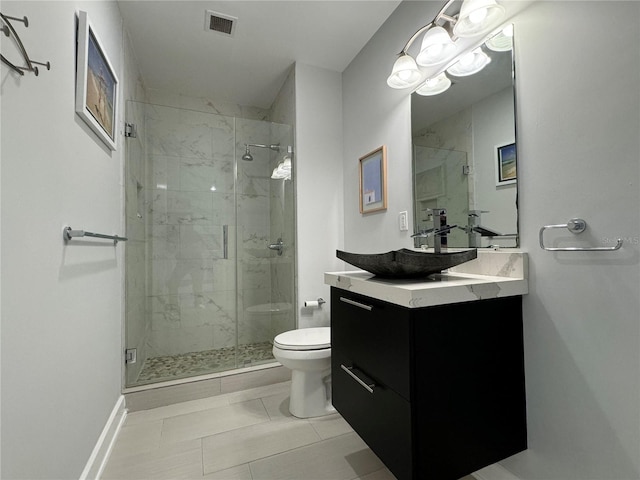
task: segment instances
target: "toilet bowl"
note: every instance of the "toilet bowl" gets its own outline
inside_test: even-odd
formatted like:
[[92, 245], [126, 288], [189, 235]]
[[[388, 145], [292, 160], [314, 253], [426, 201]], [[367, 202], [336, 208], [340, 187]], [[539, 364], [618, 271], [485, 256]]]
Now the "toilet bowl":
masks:
[[330, 327], [319, 327], [287, 331], [276, 336], [274, 340], [273, 355], [283, 366], [292, 370], [292, 376], [289, 409], [292, 415], [301, 418], [317, 417], [336, 412], [331, 403], [331, 360]]

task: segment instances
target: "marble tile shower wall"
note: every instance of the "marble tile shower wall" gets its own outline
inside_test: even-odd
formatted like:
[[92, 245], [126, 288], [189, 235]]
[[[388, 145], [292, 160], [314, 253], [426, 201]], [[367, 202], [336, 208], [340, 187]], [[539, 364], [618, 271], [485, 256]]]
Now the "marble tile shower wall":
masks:
[[[250, 150], [255, 160], [251, 162], [239, 161], [238, 166], [238, 208], [239, 264], [242, 277], [239, 294], [238, 339], [240, 344], [260, 343], [273, 340], [274, 335], [294, 327], [293, 306], [293, 265], [294, 259], [293, 190], [291, 181], [271, 180], [271, 173], [287, 152], [287, 147], [292, 144], [291, 126], [245, 119], [237, 119], [237, 151], [243, 152], [244, 143], [277, 144], [281, 147], [279, 151], [258, 148]], [[274, 243], [281, 238], [285, 246], [282, 255], [266, 248], [267, 244]], [[287, 208], [292, 213], [287, 217]]]
[[[252, 148], [251, 153], [254, 159], [250, 162], [239, 160], [237, 164], [237, 206], [238, 264], [239, 284], [238, 297], [238, 343], [243, 344], [265, 342], [273, 339], [271, 316], [248, 311], [248, 307], [270, 304], [272, 292], [271, 263], [277, 255], [274, 251], [268, 249], [267, 245], [276, 241], [275, 232], [271, 232], [270, 194], [271, 190], [271, 163], [278, 153], [268, 149]], [[272, 136], [271, 122], [237, 118], [236, 123], [237, 152], [243, 153], [245, 143], [271, 144], [279, 143]]]
[[[469, 177], [463, 173], [463, 166], [467, 165], [467, 153], [456, 150], [436, 148], [414, 145], [414, 156], [416, 203], [415, 210], [419, 213], [418, 222], [418, 228], [425, 229], [432, 227], [431, 220], [428, 220], [426, 208], [445, 207], [451, 224], [465, 224], [469, 208], [468, 189]], [[455, 229], [448, 233], [449, 244], [459, 246], [469, 241], [467, 235], [463, 230]], [[433, 240], [421, 239], [420, 245], [425, 244], [433, 245]]]
[[[285, 308], [290, 307], [287, 313], [277, 314], [277, 318], [273, 319], [274, 329], [278, 332], [294, 328], [296, 324], [295, 315], [297, 308], [295, 304], [295, 236], [295, 197], [294, 182], [287, 180], [272, 181], [271, 202], [271, 225], [272, 235], [282, 232], [282, 237], [287, 245], [281, 257], [276, 257], [272, 263], [272, 302], [282, 304]], [[293, 130], [291, 126], [295, 125], [295, 68], [292, 68], [271, 107], [269, 117], [272, 122], [273, 137], [277, 138], [281, 145], [293, 145]], [[294, 176], [297, 159], [294, 152], [293, 158]], [[276, 167], [277, 160], [271, 166]]]
[[[473, 158], [472, 121], [472, 110], [468, 108], [438, 122], [414, 134], [413, 140], [414, 144], [429, 147], [447, 150], [453, 150], [467, 153], [467, 158], [468, 162], [472, 162]], [[475, 201], [473, 173], [473, 168], [468, 183], [468, 189], [469, 209], [476, 209]]]
[[[244, 150], [244, 143], [268, 143], [271, 135], [271, 124], [263, 121], [237, 119], [189, 110], [158, 106], [147, 106], [146, 128], [148, 136], [148, 169], [150, 192], [148, 259], [148, 280], [150, 300], [151, 330], [149, 334], [149, 357], [171, 355], [234, 346], [237, 338], [241, 344], [270, 340], [273, 335], [270, 321], [249, 319], [245, 313], [246, 306], [271, 303], [271, 251], [265, 247], [271, 241], [270, 194], [271, 151], [264, 149], [253, 149], [254, 162], [239, 162], [237, 166], [237, 198], [234, 198], [235, 154]], [[228, 259], [223, 256], [223, 225], [229, 225]]]
[[[271, 268], [272, 294], [271, 301], [276, 304], [283, 304], [288, 310], [288, 315], [279, 315], [273, 322], [275, 333], [279, 333], [295, 327], [293, 298], [295, 274], [294, 270], [295, 262], [295, 232], [294, 185], [292, 180], [271, 180], [270, 209], [271, 214], [270, 225], [272, 239], [282, 238], [285, 246], [282, 256], [272, 257]], [[291, 144], [292, 133], [291, 128], [285, 125], [272, 124], [272, 135], [283, 147], [280, 153], [270, 165], [271, 169], [275, 168], [286, 152], [286, 148]], [[292, 160], [295, 167], [295, 153]]]

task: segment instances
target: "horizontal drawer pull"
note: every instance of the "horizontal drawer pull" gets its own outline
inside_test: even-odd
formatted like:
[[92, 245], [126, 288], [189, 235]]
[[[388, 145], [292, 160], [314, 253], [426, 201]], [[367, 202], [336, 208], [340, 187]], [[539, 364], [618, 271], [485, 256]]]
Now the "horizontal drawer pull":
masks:
[[355, 374], [353, 372], [353, 367], [349, 366], [350, 367], [343, 365], [345, 364], [341, 364], [341, 368], [359, 384], [364, 388], [370, 393], [374, 393], [375, 384], [373, 383], [368, 383], [364, 381]]
[[370, 311], [373, 309], [373, 306], [364, 304], [344, 297], [340, 297], [340, 300], [345, 303]]

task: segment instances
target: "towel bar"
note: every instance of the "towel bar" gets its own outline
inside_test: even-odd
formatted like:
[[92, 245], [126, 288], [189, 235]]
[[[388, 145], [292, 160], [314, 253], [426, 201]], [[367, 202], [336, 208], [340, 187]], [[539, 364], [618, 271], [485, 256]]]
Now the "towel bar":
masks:
[[578, 218], [573, 218], [565, 224], [547, 225], [542, 227], [539, 232], [539, 244], [542, 249], [548, 251], [614, 251], [620, 249], [623, 243], [622, 239], [618, 238], [616, 246], [608, 247], [548, 247], [544, 245], [544, 232], [548, 229], [565, 228], [574, 234], [578, 234], [584, 232], [587, 226], [587, 224], [585, 220]]
[[106, 239], [113, 240], [115, 245], [120, 241], [126, 241], [129, 239], [127, 237], [123, 237], [116, 235], [109, 235], [90, 232], [82, 230], [74, 230], [70, 227], [66, 226], [63, 230], [63, 238], [68, 241], [76, 237], [86, 237], [84, 236]]

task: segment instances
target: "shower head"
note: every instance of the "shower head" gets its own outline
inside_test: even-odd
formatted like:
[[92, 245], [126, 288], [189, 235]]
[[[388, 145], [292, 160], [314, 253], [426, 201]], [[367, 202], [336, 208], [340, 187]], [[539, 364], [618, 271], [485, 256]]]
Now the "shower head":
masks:
[[272, 144], [268, 145], [264, 144], [245, 144], [246, 149], [245, 153], [241, 158], [246, 161], [253, 161], [253, 157], [250, 152], [249, 148], [252, 147], [269, 149], [273, 151], [280, 152], [280, 144]]
[[242, 160], [247, 161], [253, 161], [253, 157], [250, 152], [248, 144], [245, 144], [246, 149], [245, 153], [241, 158]]

